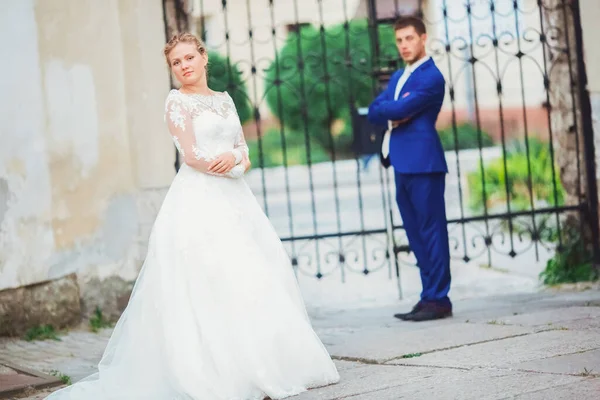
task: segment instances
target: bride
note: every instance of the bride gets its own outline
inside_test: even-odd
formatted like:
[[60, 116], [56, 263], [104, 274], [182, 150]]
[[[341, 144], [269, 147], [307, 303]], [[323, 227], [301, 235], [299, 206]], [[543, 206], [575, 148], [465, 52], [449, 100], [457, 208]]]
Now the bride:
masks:
[[170, 40], [164, 51], [170, 69], [182, 86], [180, 90], [172, 90], [167, 97], [165, 118], [170, 132], [184, 162], [173, 182], [158, 214], [149, 241], [149, 250], [126, 309], [117, 323], [98, 368], [98, 373], [50, 395], [49, 400], [245, 400], [280, 399], [300, 393], [310, 388], [336, 383], [340, 377], [328, 353], [312, 328], [286, 252], [270, 223], [242, 177], [249, 167], [248, 150], [232, 98], [226, 93], [213, 92], [207, 85], [207, 52], [202, 42], [191, 34], [179, 34]]

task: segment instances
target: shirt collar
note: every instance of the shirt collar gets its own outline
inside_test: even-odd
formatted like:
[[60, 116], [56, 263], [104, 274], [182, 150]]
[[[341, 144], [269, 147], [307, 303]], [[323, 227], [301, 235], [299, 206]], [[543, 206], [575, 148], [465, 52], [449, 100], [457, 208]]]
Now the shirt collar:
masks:
[[431, 58], [429, 55], [426, 55], [426, 56], [422, 58], [416, 62], [410, 65], [408, 65], [406, 66], [406, 70], [410, 73], [412, 73], [419, 67], [426, 62]]

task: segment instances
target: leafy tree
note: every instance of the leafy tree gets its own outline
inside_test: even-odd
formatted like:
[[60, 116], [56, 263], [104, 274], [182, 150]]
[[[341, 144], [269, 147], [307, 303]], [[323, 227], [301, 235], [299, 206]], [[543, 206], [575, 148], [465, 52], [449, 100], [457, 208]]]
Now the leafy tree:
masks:
[[239, 69], [237, 65], [232, 65], [228, 57], [224, 57], [217, 53], [213, 52], [209, 52], [209, 64], [208, 83], [211, 88], [216, 91], [227, 91], [232, 98], [237, 109], [242, 124], [246, 122], [252, 118], [252, 110], [247, 93], [246, 84], [242, 77], [242, 73]]
[[[268, 68], [265, 79], [266, 101], [271, 111], [288, 129], [301, 135], [307, 134], [329, 152], [348, 152], [351, 139], [350, 110], [354, 107], [366, 107], [373, 100], [373, 72], [374, 68], [372, 47], [367, 20], [355, 20], [350, 22], [321, 29], [311, 26], [302, 27], [298, 32], [289, 34], [284, 45], [272, 65]], [[388, 25], [378, 27], [380, 47], [385, 52], [383, 58], [397, 60], [393, 28]]]

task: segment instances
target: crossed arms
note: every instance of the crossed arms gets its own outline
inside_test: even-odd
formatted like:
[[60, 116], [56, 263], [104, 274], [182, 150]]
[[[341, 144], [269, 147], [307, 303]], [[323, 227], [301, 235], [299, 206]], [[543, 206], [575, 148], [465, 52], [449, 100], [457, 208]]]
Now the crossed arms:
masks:
[[177, 149], [185, 164], [199, 171], [207, 174], [232, 178], [238, 178], [244, 175], [250, 167], [249, 153], [247, 145], [245, 141], [241, 127], [237, 135], [236, 142], [232, 150], [224, 153], [215, 158], [210, 158], [203, 154], [196, 142], [196, 140], [193, 130], [192, 117], [188, 109], [180, 100], [175, 99], [171, 99], [167, 101], [165, 118], [171, 135]]
[[434, 78], [421, 81], [416, 89], [406, 93], [398, 99], [394, 100], [395, 85], [389, 85], [370, 105], [368, 114], [368, 118], [371, 123], [379, 125], [386, 125], [388, 121], [392, 121], [392, 126], [394, 127], [408, 120], [431, 105], [435, 103], [439, 96], [443, 97], [445, 84], [442, 78]]

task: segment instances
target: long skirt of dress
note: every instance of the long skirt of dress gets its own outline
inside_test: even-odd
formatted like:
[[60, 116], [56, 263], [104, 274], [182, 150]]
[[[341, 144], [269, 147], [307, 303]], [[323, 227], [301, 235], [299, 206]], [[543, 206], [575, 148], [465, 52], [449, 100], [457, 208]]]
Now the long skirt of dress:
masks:
[[135, 285], [128, 305], [115, 327], [96, 374], [50, 395], [49, 400], [260, 400], [267, 396], [280, 399], [300, 393], [308, 389], [337, 382], [340, 377], [328, 353], [312, 328], [287, 254], [275, 231], [244, 180], [209, 176], [183, 166], [174, 180], [158, 214], [150, 237], [148, 254]]

